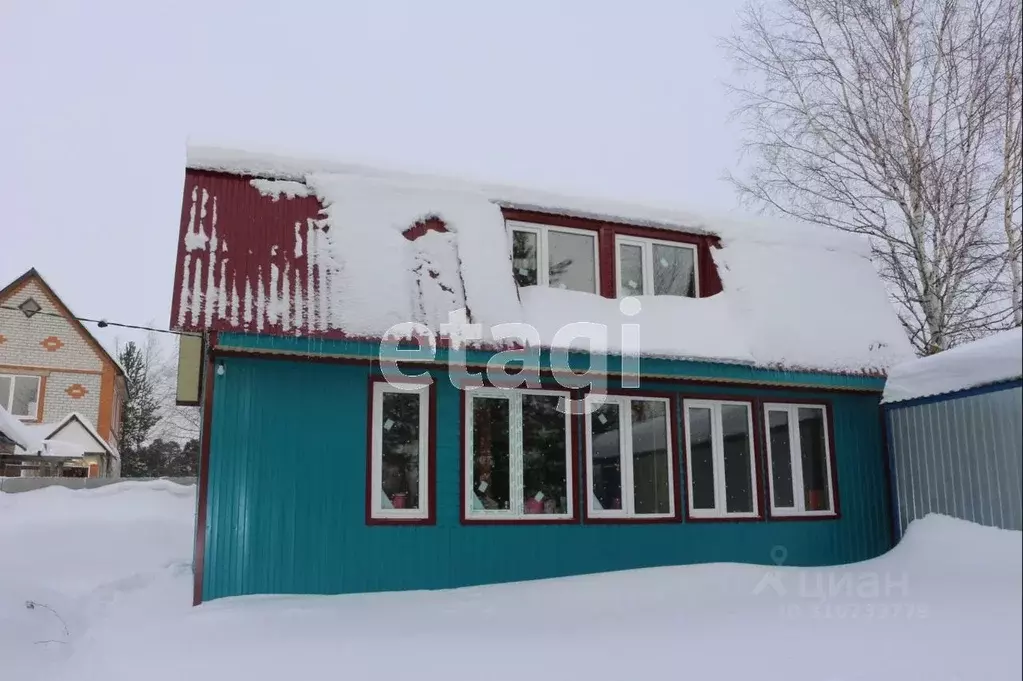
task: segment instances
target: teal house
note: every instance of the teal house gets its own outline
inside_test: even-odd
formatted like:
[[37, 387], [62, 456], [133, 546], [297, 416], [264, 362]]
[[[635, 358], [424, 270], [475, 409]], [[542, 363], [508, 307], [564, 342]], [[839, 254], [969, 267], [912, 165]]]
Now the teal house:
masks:
[[244, 594], [321, 594], [445, 588], [656, 566], [725, 561], [795, 565], [840, 564], [874, 557], [891, 547], [890, 486], [879, 407], [886, 369], [913, 354], [861, 239], [821, 227], [707, 218], [669, 207], [652, 207], [333, 163], [195, 147], [186, 172], [171, 321], [183, 335], [178, 399], [202, 408], [203, 423], [195, 551], [195, 602]]

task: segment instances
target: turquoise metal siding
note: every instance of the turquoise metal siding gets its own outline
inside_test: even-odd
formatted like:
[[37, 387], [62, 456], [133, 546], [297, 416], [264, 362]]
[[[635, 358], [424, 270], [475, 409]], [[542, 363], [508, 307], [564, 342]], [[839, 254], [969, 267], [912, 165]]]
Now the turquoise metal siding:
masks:
[[209, 470], [204, 599], [255, 593], [330, 593], [451, 587], [661, 565], [716, 561], [771, 563], [774, 547], [784, 547], [785, 564], [812, 565], [852, 562], [877, 555], [889, 547], [887, 504], [877, 394], [787, 392], [736, 387], [703, 387], [658, 383], [656, 389], [743, 397], [818, 398], [832, 401], [841, 513], [840, 520], [680, 523], [653, 525], [618, 525], [462, 526], [460, 520], [461, 395], [442, 375], [437, 383], [436, 466], [437, 522], [435, 526], [365, 526], [365, 515], [368, 366], [243, 358], [223, 358], [224, 374], [216, 376]]
[[911, 521], [930, 513], [940, 513], [987, 525], [1017, 530], [1023, 529], [1023, 495], [1020, 490], [1023, 466], [1023, 388], [1018, 381], [990, 389], [890, 405], [886, 409], [895, 493], [895, 524], [900, 537]]

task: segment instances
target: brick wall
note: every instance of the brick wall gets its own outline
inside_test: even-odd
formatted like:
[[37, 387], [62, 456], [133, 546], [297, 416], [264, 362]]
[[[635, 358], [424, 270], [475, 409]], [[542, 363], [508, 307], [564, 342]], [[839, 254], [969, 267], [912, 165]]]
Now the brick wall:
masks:
[[97, 374], [51, 372], [46, 378], [43, 422], [52, 423], [60, 420], [69, 413], [74, 412], [80, 413], [91, 421], [94, 426], [98, 423], [100, 402], [101, 376]]
[[29, 319], [19, 310], [10, 310], [30, 298], [36, 301], [43, 312], [60, 314], [62, 312], [35, 281], [31, 281], [3, 301], [4, 307], [0, 309], [0, 374], [25, 374], [43, 377], [42, 422], [51, 423], [61, 420], [70, 412], [79, 412], [98, 427], [104, 359], [81, 335], [77, 327], [67, 319], [49, 314], [36, 314]]
[[37, 314], [28, 319], [21, 311], [5, 308], [18, 306], [28, 298], [34, 299], [42, 308], [41, 312], [56, 313], [60, 312], [36, 282], [31, 281], [4, 301], [4, 308], [0, 308], [0, 334], [4, 339], [0, 344], [0, 365], [13, 365], [35, 367], [50, 367], [58, 369], [75, 369], [102, 372], [103, 361], [97, 352], [80, 334], [69, 320], [47, 314]]

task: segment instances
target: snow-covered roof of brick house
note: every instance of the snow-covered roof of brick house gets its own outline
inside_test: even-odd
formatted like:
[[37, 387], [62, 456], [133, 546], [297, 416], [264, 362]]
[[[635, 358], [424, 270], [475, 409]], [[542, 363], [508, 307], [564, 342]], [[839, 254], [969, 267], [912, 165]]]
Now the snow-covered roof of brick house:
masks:
[[[401, 323], [416, 322], [439, 334], [451, 311], [466, 308], [469, 320], [487, 329], [505, 323], [528, 324], [536, 330], [542, 347], [578, 347], [558, 331], [571, 321], [606, 325], [608, 340], [589, 349], [617, 354], [622, 350], [621, 324], [638, 324], [643, 356], [739, 363], [765, 367], [844, 372], [880, 372], [913, 354], [870, 259], [864, 238], [821, 227], [708, 217], [673, 208], [644, 206], [351, 165], [193, 146], [189, 151], [171, 326], [190, 331], [212, 329], [262, 333], [379, 338]], [[516, 286], [504, 211], [510, 209], [695, 235], [712, 235], [721, 245], [709, 251], [724, 290], [708, 297], [639, 296], [640, 313], [609, 297], [542, 286]], [[444, 231], [428, 228], [438, 221]]]

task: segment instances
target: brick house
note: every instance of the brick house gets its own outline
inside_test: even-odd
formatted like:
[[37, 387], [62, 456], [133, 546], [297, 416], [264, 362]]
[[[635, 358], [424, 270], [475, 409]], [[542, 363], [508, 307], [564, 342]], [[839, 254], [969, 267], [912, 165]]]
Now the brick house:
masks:
[[119, 475], [120, 465], [118, 450], [120, 411], [126, 397], [126, 380], [123, 370], [115, 359], [79, 321], [35, 269], [31, 269], [0, 290], [0, 405], [23, 423], [40, 439], [73, 443], [86, 454], [80, 457], [36, 459], [15, 448], [0, 451], [0, 475], [49, 475], [107, 477]]

